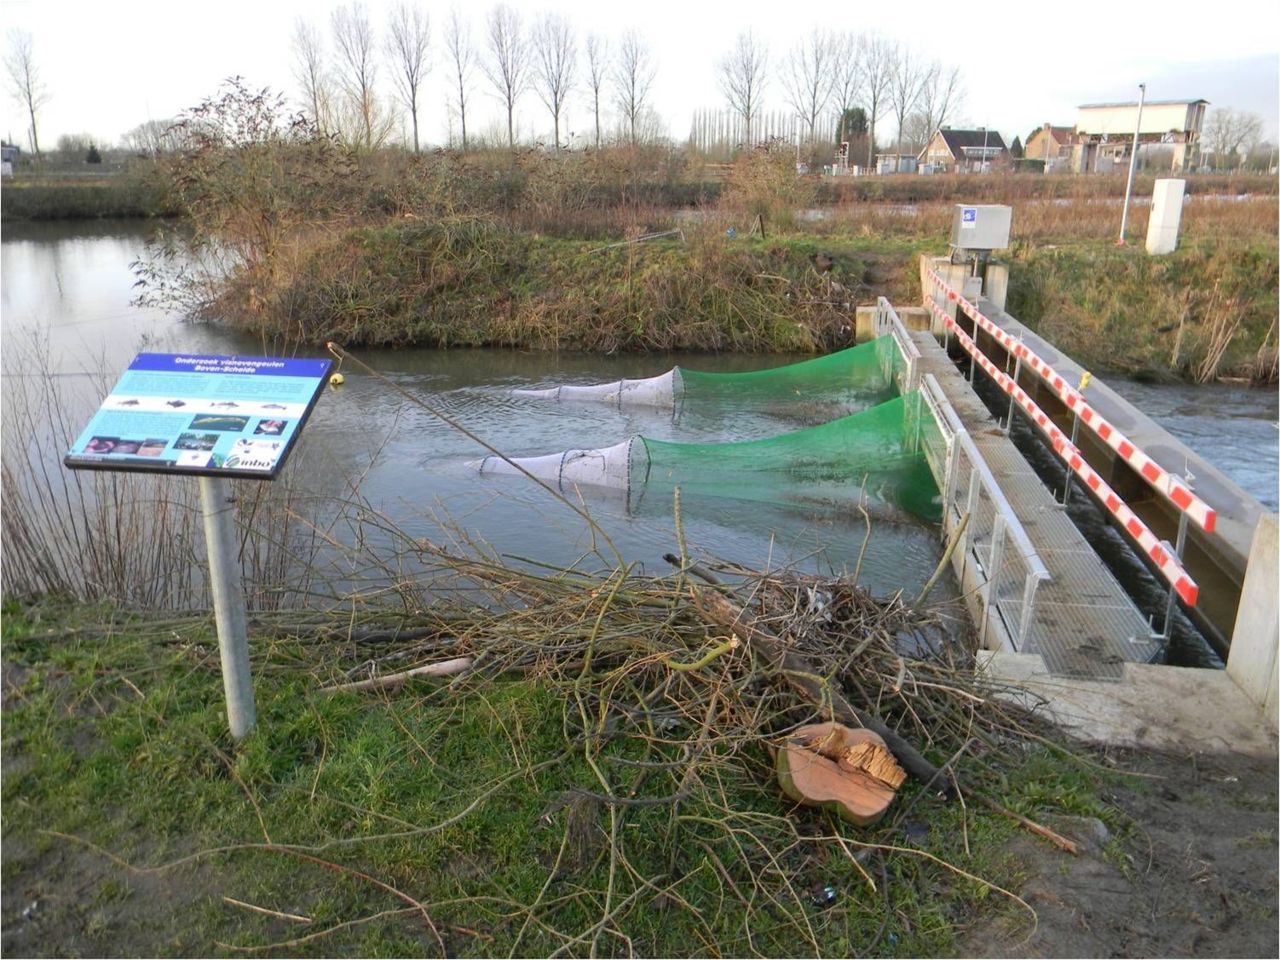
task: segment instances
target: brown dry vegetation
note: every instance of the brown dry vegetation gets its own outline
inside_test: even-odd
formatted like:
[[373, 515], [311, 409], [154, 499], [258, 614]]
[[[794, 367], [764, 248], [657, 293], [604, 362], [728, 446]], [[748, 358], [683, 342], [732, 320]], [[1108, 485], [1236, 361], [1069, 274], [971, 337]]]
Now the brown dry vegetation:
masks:
[[[853, 306], [882, 294], [902, 304], [919, 301], [914, 265], [919, 253], [944, 251], [956, 202], [1005, 202], [1015, 207], [1010, 310], [1091, 365], [1208, 379], [1224, 373], [1265, 376], [1274, 369], [1277, 255], [1277, 185], [1270, 177], [1191, 177], [1181, 251], [1155, 261], [1140, 251], [1148, 210], [1139, 202], [1131, 212], [1130, 246], [1116, 250], [1123, 176], [900, 176], [837, 180], [796, 176], [788, 150], [745, 154], [722, 174], [685, 151], [651, 147], [582, 152], [348, 153], [304, 127], [280, 125], [266, 103], [229, 96], [200, 108], [202, 148], [171, 159], [163, 171], [202, 251], [223, 254], [215, 269], [179, 277], [160, 268], [146, 274], [150, 296], [177, 298], [193, 313], [242, 325], [283, 347], [296, 344], [500, 345], [546, 349], [822, 350], [844, 345]], [[828, 254], [837, 266], [825, 275], [812, 267], [818, 253]], [[1143, 176], [1135, 193], [1140, 200], [1150, 194], [1151, 177]], [[641, 242], [649, 233], [673, 232], [658, 243]]]

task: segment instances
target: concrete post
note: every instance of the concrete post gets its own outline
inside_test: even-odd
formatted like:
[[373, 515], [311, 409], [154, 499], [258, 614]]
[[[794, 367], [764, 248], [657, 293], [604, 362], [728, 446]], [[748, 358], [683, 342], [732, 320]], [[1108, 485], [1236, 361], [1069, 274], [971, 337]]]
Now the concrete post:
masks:
[[1154, 188], [1146, 244], [1146, 249], [1149, 255], [1161, 255], [1170, 253], [1176, 250], [1185, 189], [1185, 179], [1156, 179]]
[[252, 730], [256, 722], [256, 711], [250, 673], [246, 607], [237, 558], [238, 553], [234, 522], [234, 501], [229, 480], [218, 476], [201, 476], [199, 480], [206, 542], [228, 721], [233, 739], [240, 740]]
[[1263, 514], [1254, 533], [1227, 664], [1227, 673], [1247, 696], [1262, 709], [1271, 730], [1277, 731], [1277, 691], [1280, 686], [1280, 660], [1277, 656], [1277, 648], [1280, 643], [1280, 601], [1276, 587], [1278, 575], [1278, 549], [1277, 514]]

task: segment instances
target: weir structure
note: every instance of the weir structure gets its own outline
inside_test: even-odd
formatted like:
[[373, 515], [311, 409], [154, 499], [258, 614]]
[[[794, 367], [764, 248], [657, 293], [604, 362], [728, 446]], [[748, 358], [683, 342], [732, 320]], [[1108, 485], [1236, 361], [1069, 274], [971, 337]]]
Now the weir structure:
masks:
[[[868, 332], [890, 336], [899, 348], [899, 391], [919, 390], [939, 429], [922, 431], [926, 459], [943, 495], [943, 531], [960, 539], [951, 561], [995, 675], [1014, 680], [1047, 699], [1059, 722], [1097, 740], [1148, 745], [1171, 745], [1196, 723], [1243, 749], [1272, 752], [1277, 721], [1276, 517], [1208, 463], [1099, 382], [1048, 343], [978, 295], [968, 267], [944, 257], [921, 264], [927, 330], [909, 330], [884, 298], [875, 307]], [[1059, 459], [1066, 483], [1088, 493], [1170, 593], [1165, 617], [1145, 618], [1007, 434], [1014, 415], [1026, 420]], [[1226, 662], [1226, 671], [1157, 665], [1164, 627], [1176, 604], [1195, 621]], [[993, 414], [972, 387], [975, 378], [988, 378], [1005, 397], [1008, 419]]]
[[[625, 489], [629, 509], [657, 486], [750, 500], [866, 498], [871, 491], [927, 521], [938, 520], [951, 543], [948, 553], [990, 673], [1045, 704], [1056, 720], [1085, 738], [1144, 746], [1274, 752], [1278, 666], [1276, 517], [1209, 464], [980, 294], [968, 265], [941, 258], [923, 264], [924, 307], [898, 311], [882, 297], [874, 308], [859, 308], [857, 330], [868, 342], [826, 357], [746, 374], [707, 374], [679, 369], [646, 380], [516, 391], [527, 399], [655, 406], [676, 412], [692, 394], [704, 405], [724, 401], [726, 415], [783, 396], [804, 401], [838, 396], [864, 409], [798, 431], [727, 443], [674, 443], [635, 437], [614, 446], [511, 459], [491, 456], [472, 464], [480, 473], [525, 474], [557, 484]], [[1167, 602], [1144, 599], [1145, 615], [1094, 547], [1105, 531], [1082, 532], [1064, 508], [1068, 500], [1083, 506], [1086, 495], [1167, 593]], [[1196, 621], [1226, 662], [1225, 671], [1159, 664], [1176, 608]], [[1047, 469], [1027, 436], [1037, 436], [1058, 465]], [[1009, 436], [1016, 416], [1021, 448]]]

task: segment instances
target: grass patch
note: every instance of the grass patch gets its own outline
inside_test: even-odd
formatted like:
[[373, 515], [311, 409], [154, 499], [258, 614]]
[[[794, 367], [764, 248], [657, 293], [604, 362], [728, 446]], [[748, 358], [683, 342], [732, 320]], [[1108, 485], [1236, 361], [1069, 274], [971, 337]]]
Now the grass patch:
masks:
[[[637, 711], [638, 698], [655, 676], [652, 654], [621, 661], [603, 645], [595, 669], [500, 671], [454, 683], [415, 681], [394, 695], [321, 694], [319, 686], [368, 658], [368, 648], [272, 630], [252, 638], [259, 728], [240, 745], [225, 730], [215, 639], [206, 620], [194, 617], [160, 627], [110, 610], [47, 603], [4, 608], [4, 884], [16, 899], [33, 901], [43, 951], [221, 955], [262, 948], [281, 955], [548, 954], [743, 955], [945, 955], [969, 925], [1004, 908], [1022, 869], [1004, 850], [1016, 827], [978, 807], [942, 802], [911, 783], [880, 826], [861, 829], [787, 802], [773, 782], [768, 735], [780, 719], [761, 715], [759, 729], [739, 726], [740, 714], [724, 713], [696, 766], [694, 788], [674, 803], [697, 733], [687, 716], [669, 708]], [[977, 747], [964, 775], [1025, 814], [1102, 811], [1092, 774], [1052, 749], [1032, 743], [1008, 751]], [[574, 597], [585, 628], [605, 614], [602, 598]], [[692, 690], [717, 689], [716, 666], [678, 679]], [[516, 631], [527, 614], [489, 619], [489, 632]], [[684, 627], [691, 651], [708, 642]], [[950, 749], [940, 740], [930, 752], [939, 763]], [[616, 636], [617, 623], [605, 618], [601, 635]], [[628, 802], [602, 803], [605, 791]]]

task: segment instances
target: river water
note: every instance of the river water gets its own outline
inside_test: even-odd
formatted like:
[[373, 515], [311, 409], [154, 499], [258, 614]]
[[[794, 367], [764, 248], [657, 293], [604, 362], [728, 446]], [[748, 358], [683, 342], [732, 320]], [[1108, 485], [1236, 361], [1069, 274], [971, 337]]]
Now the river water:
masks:
[[[438, 411], [511, 457], [612, 445], [636, 434], [659, 440], [710, 442], [768, 437], [811, 425], [820, 412], [785, 407], [726, 417], [694, 409], [671, 413], [512, 398], [512, 388], [649, 377], [675, 366], [721, 372], [750, 370], [795, 361], [795, 356], [594, 355], [486, 350], [361, 350], [354, 354], [378, 372], [378, 378], [345, 368], [345, 385], [322, 395], [286, 475], [325, 495], [340, 496], [357, 483], [360, 496], [410, 537], [481, 543], [502, 554], [557, 565], [572, 564], [600, 542], [580, 516], [525, 478], [480, 476], [469, 464], [489, 451], [442, 420]], [[160, 309], [131, 306], [134, 278], [129, 265], [143, 255], [147, 229], [130, 222], [81, 225], [33, 224], [6, 226], [1, 251], [5, 392], [18, 387], [37, 364], [29, 358], [32, 334], [45, 338], [46, 367], [76, 385], [74, 419], [83, 426], [105, 392], [138, 351], [260, 355], [263, 345], [213, 325], [189, 323]], [[804, 502], [767, 503], [689, 496], [680, 511], [690, 553], [768, 570], [791, 566], [810, 572], [848, 572], [858, 565], [867, 521], [857, 511]], [[919, 590], [941, 560], [937, 530], [898, 511], [875, 514], [859, 581], [879, 594]], [[664, 555], [678, 548], [672, 506], [647, 497], [638, 509], [621, 496], [591, 493], [583, 504], [625, 558], [641, 572], [665, 573]]]
[[[770, 436], [807, 425], [803, 414], [764, 410], [733, 417], [664, 414], [513, 399], [510, 388], [652, 376], [676, 364], [704, 371], [753, 370], [797, 359], [779, 356], [608, 356], [485, 350], [457, 351], [399, 350], [358, 352], [381, 378], [346, 369], [346, 385], [323, 395], [303, 438], [309, 485], [336, 495], [356, 484], [362, 497], [411, 536], [479, 541], [500, 553], [558, 565], [573, 563], [596, 542], [583, 519], [523, 478], [479, 477], [467, 464], [486, 450], [434, 414], [440, 411], [511, 456], [611, 445], [637, 433], [656, 439], [714, 441]], [[5, 397], [34, 371], [29, 342], [43, 339], [44, 367], [80, 385], [80, 425], [137, 351], [262, 354], [262, 345], [212, 325], [190, 323], [160, 309], [134, 307], [132, 262], [143, 256], [148, 227], [140, 223], [6, 224], [0, 249], [0, 314], [2, 318]], [[866, 527], [862, 516], [801, 503], [765, 504], [707, 498], [684, 505], [683, 518], [690, 551], [760, 568], [847, 572], [856, 566]], [[1183, 441], [1200, 451], [1273, 510], [1277, 505], [1277, 397], [1274, 391], [1231, 387], [1199, 388], [1112, 383]], [[897, 517], [876, 517], [859, 579], [878, 594], [918, 590], [941, 559], [936, 529]], [[649, 503], [636, 512], [620, 497], [592, 496], [585, 505], [627, 559], [644, 572], [665, 572], [662, 555], [675, 549], [675, 528], [668, 506]]]

